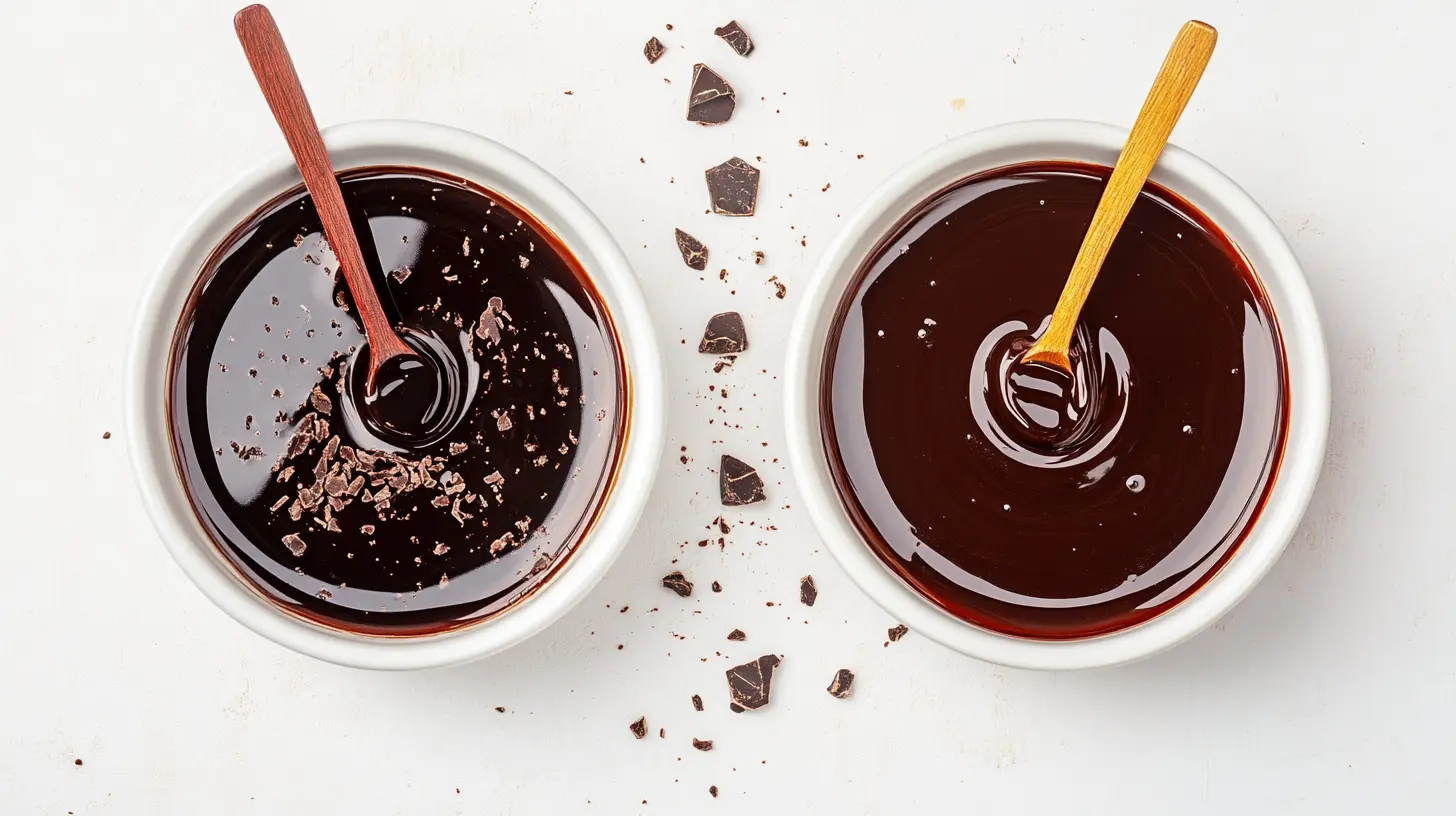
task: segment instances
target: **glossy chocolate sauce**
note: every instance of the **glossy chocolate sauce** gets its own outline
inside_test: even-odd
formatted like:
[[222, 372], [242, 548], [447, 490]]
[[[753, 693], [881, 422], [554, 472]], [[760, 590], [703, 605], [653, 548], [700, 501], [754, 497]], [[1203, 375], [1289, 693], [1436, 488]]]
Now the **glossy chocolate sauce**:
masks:
[[363, 390], [368, 351], [363, 331], [309, 196], [298, 189], [270, 203], [228, 237], [202, 270], [174, 342], [170, 405], [175, 458], [194, 509], [223, 554], [255, 588], [286, 610], [309, 619], [366, 633], [398, 635], [454, 628], [504, 608], [545, 581], [585, 532], [607, 492], [623, 438], [626, 396], [615, 331], [584, 270], [552, 234], [519, 208], [468, 183], [409, 168], [371, 168], [340, 178], [375, 286], [401, 335], [419, 356], [386, 363], [373, 392]]
[[842, 304], [827, 352], [822, 398], [826, 449], [844, 502], [873, 551], [902, 579], [958, 617], [996, 631], [1044, 640], [1083, 637], [1132, 626], [1173, 606], [1200, 587], [1231, 555], [1261, 507], [1283, 451], [1287, 403], [1282, 343], [1266, 297], [1242, 255], [1208, 219], [1168, 191], [1150, 183], [1133, 206], [1081, 314], [1073, 346], [1070, 378], [1019, 359], [1046, 324], [1104, 188], [1109, 169], [1072, 163], [1036, 163], [1003, 168], [970, 178], [938, 195], [907, 217], [871, 254]]

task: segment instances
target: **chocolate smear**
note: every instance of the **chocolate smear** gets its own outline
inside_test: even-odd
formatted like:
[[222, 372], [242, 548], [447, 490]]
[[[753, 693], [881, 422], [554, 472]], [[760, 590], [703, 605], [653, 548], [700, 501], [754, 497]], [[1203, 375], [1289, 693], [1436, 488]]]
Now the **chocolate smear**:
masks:
[[692, 592], [693, 584], [685, 578], [682, 572], [676, 571], [663, 577], [662, 581], [662, 585], [670, 589], [682, 597], [689, 597]]
[[807, 575], [801, 578], [800, 585], [800, 602], [806, 606], [813, 607], [817, 598], [817, 587], [812, 575]]
[[745, 325], [740, 314], [736, 312], [726, 312], [713, 315], [708, 322], [698, 348], [700, 353], [719, 355], [734, 355], [744, 352], [748, 347]]
[[761, 171], [740, 158], [734, 157], [705, 171], [705, 176], [713, 212], [731, 216], [752, 216], [755, 211]]
[[644, 738], [647, 732], [645, 717], [643, 717], [632, 723], [629, 727], [635, 738], [640, 740]]
[[675, 241], [684, 262], [689, 268], [699, 271], [705, 271], [708, 259], [708, 247], [691, 235], [680, 229], [675, 229]]
[[706, 126], [722, 124], [730, 119], [736, 106], [736, 95], [734, 89], [721, 76], [704, 64], [696, 63], [693, 69], [693, 75], [686, 116], [687, 120]]
[[727, 670], [726, 674], [731, 698], [730, 709], [737, 713], [743, 710], [754, 710], [762, 707], [770, 702], [771, 683], [774, 670], [782, 660], [775, 655], [770, 654], [762, 656], [756, 660]]
[[724, 40], [738, 55], [746, 57], [753, 51], [754, 45], [747, 32], [742, 29], [738, 22], [734, 20], [714, 30], [714, 34]]
[[843, 699], [850, 695], [855, 676], [849, 669], [839, 669], [827, 690], [830, 695], [836, 698]]
[[741, 506], [763, 501], [766, 497], [764, 491], [764, 483], [755, 469], [743, 462], [729, 455], [723, 454], [720, 465], [720, 483], [721, 503], [725, 506]]
[[654, 64], [662, 57], [666, 50], [664, 45], [658, 38], [654, 36], [647, 41], [643, 49], [643, 53], [649, 63]]

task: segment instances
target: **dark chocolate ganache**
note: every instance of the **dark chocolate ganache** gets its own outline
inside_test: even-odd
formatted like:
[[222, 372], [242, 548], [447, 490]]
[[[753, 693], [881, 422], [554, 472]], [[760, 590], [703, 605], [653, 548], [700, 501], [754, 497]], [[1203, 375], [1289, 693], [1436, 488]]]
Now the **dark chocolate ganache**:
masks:
[[603, 304], [580, 265], [546, 227], [509, 201], [459, 179], [410, 168], [372, 168], [341, 175], [341, 183], [376, 291], [414, 357], [395, 358], [383, 367], [372, 391], [363, 388], [369, 347], [310, 197], [300, 188], [267, 204], [221, 244], [202, 270], [174, 339], [170, 386], [171, 423], [176, 463], [197, 516], [229, 562], [263, 595], [292, 614], [362, 633], [395, 635], [444, 630], [487, 617], [533, 590], [549, 577], [589, 527], [607, 493], [625, 433], [625, 387], [617, 338]]
[[1205, 217], [1172, 193], [1150, 183], [1133, 206], [1081, 313], [1071, 350], [1072, 374], [1021, 361], [1021, 356], [1047, 324], [1110, 172], [1104, 167], [1060, 162], [1017, 165], [974, 176], [937, 195], [905, 218], [866, 260], [840, 307], [827, 351], [821, 401], [830, 465], [846, 507], [872, 550], [903, 580], [955, 616], [998, 632], [1040, 639], [1080, 638], [1133, 626], [1175, 605], [1208, 580], [1232, 554], [1262, 506], [1282, 454], [1287, 406], [1282, 340], [1264, 292], [1239, 250]]

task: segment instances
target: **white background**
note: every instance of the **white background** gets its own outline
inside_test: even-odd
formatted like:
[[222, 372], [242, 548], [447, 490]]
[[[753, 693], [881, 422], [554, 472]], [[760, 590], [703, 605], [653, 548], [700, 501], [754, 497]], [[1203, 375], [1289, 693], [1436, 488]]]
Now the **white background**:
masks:
[[[1449, 813], [1456, 710], [1456, 548], [1453, 354], [1453, 30], [1456, 5], [1438, 0], [987, 2], [559, 2], [516, 0], [283, 2], [273, 7], [322, 123], [404, 116], [466, 127], [518, 148], [572, 187], [617, 235], [644, 282], [669, 370], [669, 452], [637, 538], [592, 595], [545, 634], [496, 658], [449, 671], [384, 675], [326, 666], [266, 643], [216, 611], [169, 560], [135, 500], [121, 427], [122, 361], [135, 302], [177, 231], [231, 176], [282, 144], [232, 35], [230, 2], [3, 2], [0, 6], [0, 237], [5, 467], [0, 500], [0, 814], [188, 814], [709, 813], [754, 804], [763, 813]], [[948, 137], [1007, 120], [1055, 116], [1129, 123], [1179, 23], [1195, 16], [1217, 25], [1221, 44], [1174, 139], [1228, 172], [1271, 212], [1302, 258], [1329, 337], [1334, 400], [1329, 459], [1299, 536], [1265, 582], [1222, 623], [1177, 650], [1132, 667], [1063, 676], [1005, 670], [964, 658], [914, 635], [884, 648], [889, 618], [848, 582], [809, 527], [781, 462], [781, 348], [802, 281], [840, 222], [892, 169]], [[695, 547], [718, 512], [712, 467], [721, 451], [762, 463], [772, 501], [737, 513], [726, 551]], [[738, 153], [764, 170], [757, 217], [708, 217], [701, 170]], [[742, 717], [727, 712], [723, 668], [770, 650], [785, 655], [771, 707]], [[732, 123], [708, 130], [682, 120], [692, 63], [702, 59], [723, 73], [740, 93]], [[743, 311], [754, 348], [720, 376], [693, 347], [709, 313]], [[729, 281], [703, 280], [682, 265], [670, 239], [679, 225], [706, 241]], [[711, 34], [736, 16], [759, 45], [745, 61]], [[657, 585], [675, 558], [701, 590], [683, 601]], [[823, 689], [840, 666], [859, 674], [852, 698], [835, 701]], [[797, 579], [811, 572], [822, 592], [812, 611], [796, 604]], [[654, 67], [640, 53], [653, 34], [670, 48]], [[633, 741], [626, 725], [645, 714], [652, 737]], [[788, 283], [788, 300], [773, 298], [770, 273]], [[690, 737], [715, 740], [711, 754], [692, 750]], [[750, 633], [744, 645], [723, 640], [734, 626]]]

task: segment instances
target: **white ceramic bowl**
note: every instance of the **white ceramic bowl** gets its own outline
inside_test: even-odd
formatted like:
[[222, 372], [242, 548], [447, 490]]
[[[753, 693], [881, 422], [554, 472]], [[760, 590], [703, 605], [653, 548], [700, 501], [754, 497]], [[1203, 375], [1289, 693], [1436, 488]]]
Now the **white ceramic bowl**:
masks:
[[913, 208], [950, 184], [976, 173], [1020, 162], [1061, 159], [1113, 165], [1127, 136], [1126, 130], [1092, 122], [1045, 120], [1000, 125], [963, 136], [927, 152], [890, 177], [850, 219], [820, 261], [807, 287], [790, 337], [785, 387], [789, 454], [799, 491], [824, 542], [856, 583], [876, 601], [912, 629], [964, 654], [1004, 665], [1040, 669], [1075, 669], [1119, 664], [1149, 656], [1192, 637], [1237, 604], [1271, 568], [1293, 534], [1313, 492], [1324, 456], [1330, 407], [1328, 364], [1320, 323], [1300, 265], [1274, 223], [1246, 192], [1205, 161], [1173, 145], [1167, 147], [1150, 178], [1189, 201], [1215, 222], [1245, 254], [1264, 285], [1283, 336], [1290, 396], [1287, 439], [1283, 458], [1265, 507], [1240, 546], [1220, 571], [1183, 603], [1137, 626], [1109, 634], [1070, 641], [1029, 640], [996, 633], [953, 617], [895, 576], [866, 545], [850, 521], [832, 480], [822, 436], [819, 393], [825, 346], [838, 303], [869, 251]]
[[338, 664], [377, 669], [413, 669], [458, 664], [505, 649], [544, 629], [579, 601], [605, 573], [627, 541], [644, 506], [658, 467], [665, 431], [663, 375], [656, 338], [639, 284], [618, 244], [588, 208], [553, 176], [521, 155], [484, 137], [444, 126], [404, 121], [365, 121], [325, 129], [324, 139], [337, 170], [382, 165], [422, 167], [469, 179], [518, 203], [559, 236], [591, 277], [616, 325], [627, 371], [629, 415], [627, 436], [613, 483], [594, 525], [554, 575], [524, 600], [479, 623], [441, 634], [391, 638], [354, 635], [309, 623], [278, 610], [238, 577], [195, 517], [174, 466], [167, 417], [167, 374], [173, 333], [190, 290], [211, 250], [258, 207], [302, 182], [290, 155], [283, 149], [222, 190], [182, 233], [148, 289], [138, 313], [127, 375], [126, 421], [135, 474], [143, 501], [163, 541], [180, 567], [208, 597], [239, 622], [283, 646]]

